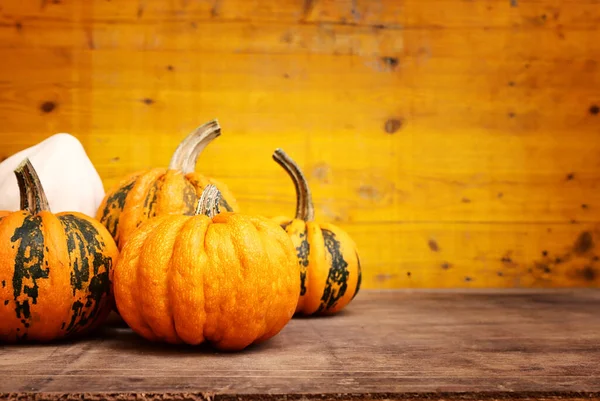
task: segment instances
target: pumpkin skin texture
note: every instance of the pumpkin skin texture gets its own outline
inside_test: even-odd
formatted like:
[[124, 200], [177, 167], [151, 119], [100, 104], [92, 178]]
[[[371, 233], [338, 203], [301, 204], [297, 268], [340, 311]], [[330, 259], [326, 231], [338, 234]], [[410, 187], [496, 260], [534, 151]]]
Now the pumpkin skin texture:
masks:
[[[114, 284], [116, 305], [123, 320], [135, 331], [148, 340], [196, 345], [206, 341], [218, 349], [232, 351], [241, 350], [254, 343], [260, 343], [276, 335], [293, 317], [298, 300], [300, 285], [293, 244], [284, 231], [272, 221], [263, 217], [225, 212], [218, 214], [187, 216], [173, 215], [161, 216], [147, 221], [136, 231], [125, 245], [115, 271]], [[210, 184], [204, 194], [217, 189]]]
[[213, 179], [194, 172], [196, 161], [199, 155], [205, 146], [220, 135], [220, 128], [218, 122], [214, 120], [200, 127], [183, 140], [176, 150], [174, 154], [168, 169], [158, 168], [137, 172], [126, 177], [107, 193], [98, 210], [96, 217], [110, 231], [120, 250], [133, 232], [144, 222], [154, 217], [170, 214], [186, 215], [190, 216], [194, 214], [198, 200], [207, 185], [212, 184], [218, 187], [222, 195], [221, 206], [227, 211], [239, 211], [238, 204], [226, 185]]
[[361, 266], [356, 245], [350, 236], [343, 230], [335, 225], [327, 223], [318, 223], [314, 221], [314, 209], [308, 184], [297, 164], [285, 153], [281, 149], [277, 149], [273, 156], [274, 160], [286, 170], [294, 182], [296, 188], [297, 202], [296, 218], [278, 216], [272, 219], [289, 234], [295, 247], [298, 266], [300, 271], [301, 286], [300, 296], [296, 310], [298, 315], [330, 315], [338, 312], [348, 305], [360, 290], [361, 280]]
[[95, 328], [104, 321], [112, 309], [112, 287], [113, 263], [117, 261], [118, 250], [109, 232], [98, 222], [82, 213], [72, 212], [51, 213], [35, 172], [28, 159], [15, 170], [21, 189], [21, 210], [0, 217], [0, 253], [0, 342], [20, 342], [24, 341], [45, 342], [65, 338], [78, 337]]

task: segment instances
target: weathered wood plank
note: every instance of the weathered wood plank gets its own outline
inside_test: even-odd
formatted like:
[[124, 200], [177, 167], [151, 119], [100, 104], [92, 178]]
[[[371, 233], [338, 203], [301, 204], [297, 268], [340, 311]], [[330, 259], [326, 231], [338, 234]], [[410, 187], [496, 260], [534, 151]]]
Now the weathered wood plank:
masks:
[[[178, 141], [198, 124], [218, 116], [224, 135], [207, 149], [197, 168], [228, 183], [247, 212], [271, 215], [292, 213], [292, 185], [269, 157], [275, 147], [282, 147], [303, 166], [312, 187], [320, 219], [336, 222], [351, 231], [364, 255], [365, 287], [532, 286], [598, 285], [598, 279], [579, 274], [586, 265], [567, 261], [541, 278], [528, 274], [549, 242], [557, 253], [569, 248], [582, 231], [594, 231], [600, 216], [600, 171], [598, 133], [600, 126], [599, 69], [600, 42], [595, 40], [600, 14], [595, 1], [418, 0], [283, 0], [276, 3], [232, 0], [172, 1], [145, 0], [124, 2], [97, 0], [82, 2], [4, 2], [0, 6], [0, 78], [1, 159], [56, 132], [71, 132], [81, 139], [108, 188], [130, 171], [166, 164]], [[505, 252], [517, 249], [520, 268], [498, 277], [497, 261]], [[440, 231], [448, 253], [443, 260], [423, 247], [432, 232]], [[451, 275], [439, 271], [447, 258], [454, 267]], [[481, 251], [495, 260], [491, 265], [475, 258]], [[466, 244], [462, 238], [473, 231], [478, 236]], [[552, 228], [554, 237], [545, 237], [547, 228]], [[400, 241], [409, 234], [415, 243]]]
[[480, 394], [483, 398], [487, 392], [517, 396], [522, 392], [583, 392], [600, 391], [599, 350], [600, 319], [597, 312], [600, 300], [598, 291], [571, 291], [565, 292], [392, 292], [364, 292], [342, 313], [331, 318], [311, 319], [295, 319], [276, 337], [264, 344], [239, 353], [221, 354], [207, 348], [165, 347], [145, 342], [125, 328], [108, 328], [96, 338], [75, 343], [40, 346], [5, 346], [0, 349], [0, 392], [25, 393], [33, 392], [82, 393], [182, 393], [205, 392], [220, 395], [270, 394], [275, 395], [308, 393], [313, 395], [354, 394], [388, 394], [396, 398], [405, 393], [443, 392]]
[[519, 1], [490, 0], [476, 3], [448, 0], [408, 0], [404, 1], [390, 0], [281, 0], [276, 5], [257, 0], [220, 0], [176, 1], [145, 0], [120, 3], [108, 1], [98, 1], [73, 4], [51, 1], [19, 3], [10, 2], [3, 5], [4, 18], [38, 18], [42, 15], [55, 19], [69, 19], [76, 17], [84, 21], [95, 19], [120, 22], [145, 21], [186, 20], [198, 22], [217, 21], [293, 22], [316, 23], [328, 22], [340, 24], [363, 25], [382, 25], [407, 28], [422, 27], [428, 28], [485, 27], [536, 28], [545, 26], [555, 28], [572, 27], [594, 29], [599, 21], [599, 14], [594, 0], [571, 0], [558, 2], [549, 0]]
[[422, 288], [441, 287], [445, 288], [528, 287], [596, 287], [600, 285], [600, 252], [596, 249], [600, 233], [598, 224], [542, 224], [456, 223], [442, 224], [438, 222], [422, 223], [390, 223], [372, 224], [349, 224], [343, 226], [357, 242], [364, 267], [363, 280], [365, 288]]

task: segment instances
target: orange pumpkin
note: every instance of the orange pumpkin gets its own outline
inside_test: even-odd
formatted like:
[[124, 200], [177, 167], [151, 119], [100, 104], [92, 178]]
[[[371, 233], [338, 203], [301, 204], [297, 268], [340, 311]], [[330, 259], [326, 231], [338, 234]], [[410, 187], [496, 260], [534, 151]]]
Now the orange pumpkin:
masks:
[[283, 167], [293, 180], [296, 190], [297, 201], [295, 218], [283, 217], [275, 217], [274, 220], [284, 228], [291, 238], [296, 249], [298, 266], [300, 270], [301, 286], [300, 297], [296, 312], [303, 315], [324, 314], [333, 314], [345, 307], [356, 295], [360, 289], [361, 279], [361, 270], [360, 261], [355, 243], [347, 233], [340, 228], [332, 224], [324, 223], [320, 224], [314, 221], [314, 208], [310, 191], [306, 179], [297, 164], [282, 149], [277, 149], [273, 155], [274, 160]]
[[29, 340], [36, 341], [48, 341], [82, 334], [100, 325], [112, 309], [111, 283], [113, 271], [112, 267], [117, 258], [118, 250], [109, 232], [99, 222], [79, 212], [51, 213], [38, 177], [30, 162], [27, 158], [15, 171], [20, 191], [21, 211], [4, 213], [0, 220], [0, 341], [12, 342]]
[[208, 144], [220, 135], [220, 127], [217, 121], [213, 120], [199, 127], [182, 141], [175, 151], [173, 155], [168, 169], [156, 168], [134, 173], [125, 178], [107, 193], [97, 212], [96, 218], [107, 227], [121, 249], [131, 234], [144, 222], [150, 218], [167, 214], [193, 215], [199, 198], [204, 188], [209, 184], [215, 184], [224, 196], [221, 202], [222, 207], [228, 211], [238, 211], [237, 202], [224, 184], [194, 172], [196, 162], [199, 155]]
[[215, 186], [208, 184], [201, 198], [195, 216], [168, 215], [154, 218], [143, 224], [131, 237], [125, 245], [115, 271], [114, 284], [116, 305], [124, 321], [137, 333], [149, 340], [176, 343], [199, 344], [206, 341], [221, 350], [240, 350], [253, 343], [262, 342], [276, 335], [292, 319], [298, 300], [300, 285], [293, 244], [284, 231], [270, 219], [229, 212], [217, 214], [219, 193]]

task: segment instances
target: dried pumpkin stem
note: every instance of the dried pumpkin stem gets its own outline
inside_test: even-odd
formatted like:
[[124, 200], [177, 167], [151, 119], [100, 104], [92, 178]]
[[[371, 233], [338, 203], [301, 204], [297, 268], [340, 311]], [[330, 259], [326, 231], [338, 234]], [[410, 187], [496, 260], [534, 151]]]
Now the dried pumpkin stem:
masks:
[[306, 179], [298, 165], [281, 149], [276, 149], [273, 154], [273, 158], [278, 164], [284, 168], [293, 181], [296, 191], [296, 219], [300, 219], [306, 221], [310, 221], [314, 220], [314, 206], [312, 200], [312, 196]]
[[220, 207], [219, 202], [221, 197], [221, 193], [215, 185], [210, 184], [205, 187], [202, 193], [195, 213], [196, 215], [203, 214], [211, 218], [215, 216], [220, 213]]
[[48, 211], [50, 210], [48, 201], [36, 171], [28, 158], [25, 158], [14, 171], [18, 184], [20, 192], [20, 209], [28, 211], [33, 214], [37, 214], [43, 211]]
[[172, 157], [169, 165], [169, 169], [174, 169], [179, 170], [186, 174], [194, 172], [197, 160], [200, 154], [208, 144], [221, 135], [221, 127], [216, 119], [204, 124], [197, 128], [185, 138], [181, 142], [176, 149]]

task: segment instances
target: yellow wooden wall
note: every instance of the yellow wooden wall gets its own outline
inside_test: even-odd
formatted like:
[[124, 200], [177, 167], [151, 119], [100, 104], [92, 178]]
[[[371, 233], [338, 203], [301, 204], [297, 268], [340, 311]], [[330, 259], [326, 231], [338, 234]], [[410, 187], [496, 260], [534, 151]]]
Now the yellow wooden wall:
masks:
[[166, 166], [178, 141], [199, 124], [217, 117], [224, 132], [205, 152], [197, 168], [228, 183], [245, 211], [269, 215], [294, 213], [292, 182], [271, 159], [272, 150], [280, 146], [302, 165], [313, 189], [318, 219], [336, 222], [350, 232], [361, 250], [365, 288], [456, 287], [597, 286], [600, 282], [599, 244], [600, 190], [600, 5], [592, 0], [41, 0], [8, 0], [0, 2], [0, 156], [7, 156], [56, 132], [71, 132], [82, 141], [108, 188], [123, 174], [143, 167]]

